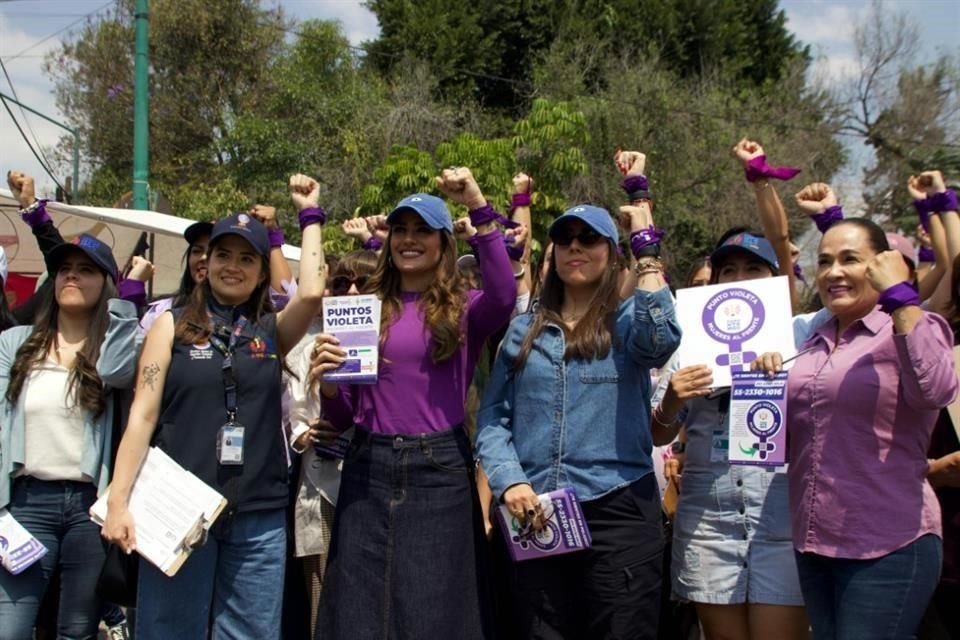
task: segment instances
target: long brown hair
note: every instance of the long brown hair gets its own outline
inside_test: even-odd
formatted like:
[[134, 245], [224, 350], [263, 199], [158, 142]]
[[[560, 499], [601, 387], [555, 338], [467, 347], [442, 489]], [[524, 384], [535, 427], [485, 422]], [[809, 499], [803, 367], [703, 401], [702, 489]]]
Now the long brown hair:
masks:
[[[210, 288], [209, 279], [205, 277], [202, 282], [194, 288], [175, 326], [174, 338], [185, 344], [201, 344], [208, 341], [211, 333], [208, 305], [213, 294]], [[254, 290], [247, 302], [250, 322], [255, 323], [265, 315], [273, 311], [272, 303], [269, 295], [270, 279], [269, 263], [266, 257], [260, 256], [262, 280]], [[207, 249], [210, 255], [217, 243], [216, 239]]]
[[[84, 345], [76, 354], [75, 362], [69, 373], [67, 396], [75, 398], [77, 405], [96, 416], [101, 415], [106, 408], [107, 394], [102, 381], [98, 375], [96, 365], [109, 323], [108, 303], [110, 299], [117, 297], [117, 289], [112, 279], [104, 275], [104, 282], [99, 298], [93, 308]], [[46, 359], [58, 333], [58, 321], [59, 307], [55, 295], [55, 286], [49, 286], [43, 291], [41, 300], [31, 334], [18, 350], [9, 373], [10, 380], [5, 399], [13, 405], [17, 402], [30, 372]]]
[[564, 333], [566, 341], [564, 360], [590, 360], [604, 358], [608, 355], [615, 335], [614, 323], [617, 309], [620, 303], [619, 290], [619, 264], [616, 258], [616, 248], [613, 242], [608, 240], [608, 263], [584, 315], [570, 331], [562, 320], [561, 311], [565, 293], [564, 284], [556, 270], [555, 246], [550, 257], [550, 264], [546, 278], [541, 289], [534, 320], [523, 342], [513, 366], [514, 372], [519, 372], [525, 364], [535, 340], [549, 323], [560, 327]]
[[[431, 358], [434, 363], [442, 362], [452, 356], [463, 342], [463, 332], [461, 328], [462, 315], [466, 304], [467, 288], [457, 268], [457, 249], [453, 235], [446, 231], [439, 231], [441, 240], [441, 255], [434, 279], [420, 297], [419, 304], [430, 332], [432, 341]], [[377, 268], [364, 289], [363, 293], [376, 293], [382, 299], [381, 326], [381, 345], [385, 341], [389, 326], [401, 314], [401, 274], [393, 264], [390, 250], [391, 230], [377, 264]]]

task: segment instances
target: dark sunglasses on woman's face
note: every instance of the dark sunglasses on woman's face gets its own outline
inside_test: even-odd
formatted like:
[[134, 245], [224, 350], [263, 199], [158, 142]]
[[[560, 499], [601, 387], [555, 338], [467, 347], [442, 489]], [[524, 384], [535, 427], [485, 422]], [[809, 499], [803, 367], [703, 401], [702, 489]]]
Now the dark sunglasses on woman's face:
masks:
[[349, 276], [335, 276], [332, 281], [331, 288], [333, 295], [343, 295], [349, 292], [352, 285], [355, 285], [357, 290], [361, 291], [368, 281], [368, 276], [360, 276], [352, 278]]
[[555, 245], [567, 247], [576, 239], [582, 247], [591, 247], [606, 240], [601, 234], [589, 227], [583, 227], [578, 234], [573, 234], [571, 230], [567, 229], [558, 230], [551, 238]]

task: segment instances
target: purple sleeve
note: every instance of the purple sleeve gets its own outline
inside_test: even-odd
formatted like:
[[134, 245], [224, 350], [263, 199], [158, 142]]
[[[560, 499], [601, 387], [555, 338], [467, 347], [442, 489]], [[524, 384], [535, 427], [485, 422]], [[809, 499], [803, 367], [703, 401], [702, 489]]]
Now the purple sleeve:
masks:
[[893, 336], [900, 363], [904, 397], [908, 405], [917, 409], [940, 409], [950, 404], [957, 395], [958, 387], [958, 380], [954, 365], [952, 350], [952, 333], [946, 321], [936, 314], [925, 312], [909, 334]]
[[468, 312], [468, 335], [479, 343], [506, 325], [509, 321], [516, 301], [517, 291], [516, 283], [501, 231], [495, 230], [489, 233], [476, 236], [478, 261], [483, 282], [483, 290], [472, 299]]
[[127, 278], [120, 281], [118, 285], [118, 293], [120, 298], [132, 302], [137, 308], [138, 314], [146, 304], [146, 296], [145, 283], [141, 281]]
[[331, 422], [336, 429], [343, 431], [354, 425], [354, 409], [352, 399], [352, 391], [349, 385], [339, 385], [337, 395], [331, 398], [321, 395], [320, 401], [321, 401], [322, 416]]

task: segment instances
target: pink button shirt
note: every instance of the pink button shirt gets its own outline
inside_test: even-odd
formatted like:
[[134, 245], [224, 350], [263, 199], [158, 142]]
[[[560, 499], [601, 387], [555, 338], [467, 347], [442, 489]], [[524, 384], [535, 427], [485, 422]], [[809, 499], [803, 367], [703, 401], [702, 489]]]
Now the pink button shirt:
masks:
[[797, 550], [836, 558], [865, 559], [880, 557], [901, 548], [925, 534], [941, 535], [940, 511], [936, 497], [926, 479], [928, 447], [939, 409], [949, 404], [957, 393], [958, 383], [952, 360], [952, 334], [943, 318], [926, 312], [909, 335], [895, 335], [891, 317], [877, 309], [849, 327], [838, 344], [836, 340], [837, 323], [831, 318], [802, 345], [813, 350], [799, 357], [789, 376], [789, 484], [794, 546]]

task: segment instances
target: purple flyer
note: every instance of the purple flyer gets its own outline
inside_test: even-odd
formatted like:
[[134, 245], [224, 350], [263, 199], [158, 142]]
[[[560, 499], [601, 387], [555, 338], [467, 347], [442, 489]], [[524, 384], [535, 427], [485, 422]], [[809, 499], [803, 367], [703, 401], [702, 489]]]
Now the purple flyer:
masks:
[[734, 464], [770, 466], [781, 466], [786, 464], [787, 372], [779, 372], [772, 378], [761, 372], [733, 372], [732, 377], [731, 401], [729, 415], [729, 463]]
[[570, 553], [590, 548], [592, 539], [574, 490], [570, 488], [562, 488], [538, 496], [542, 507], [546, 525], [543, 529], [536, 531], [509, 513], [505, 505], [498, 506], [497, 515], [511, 556], [514, 561], [522, 561]]

